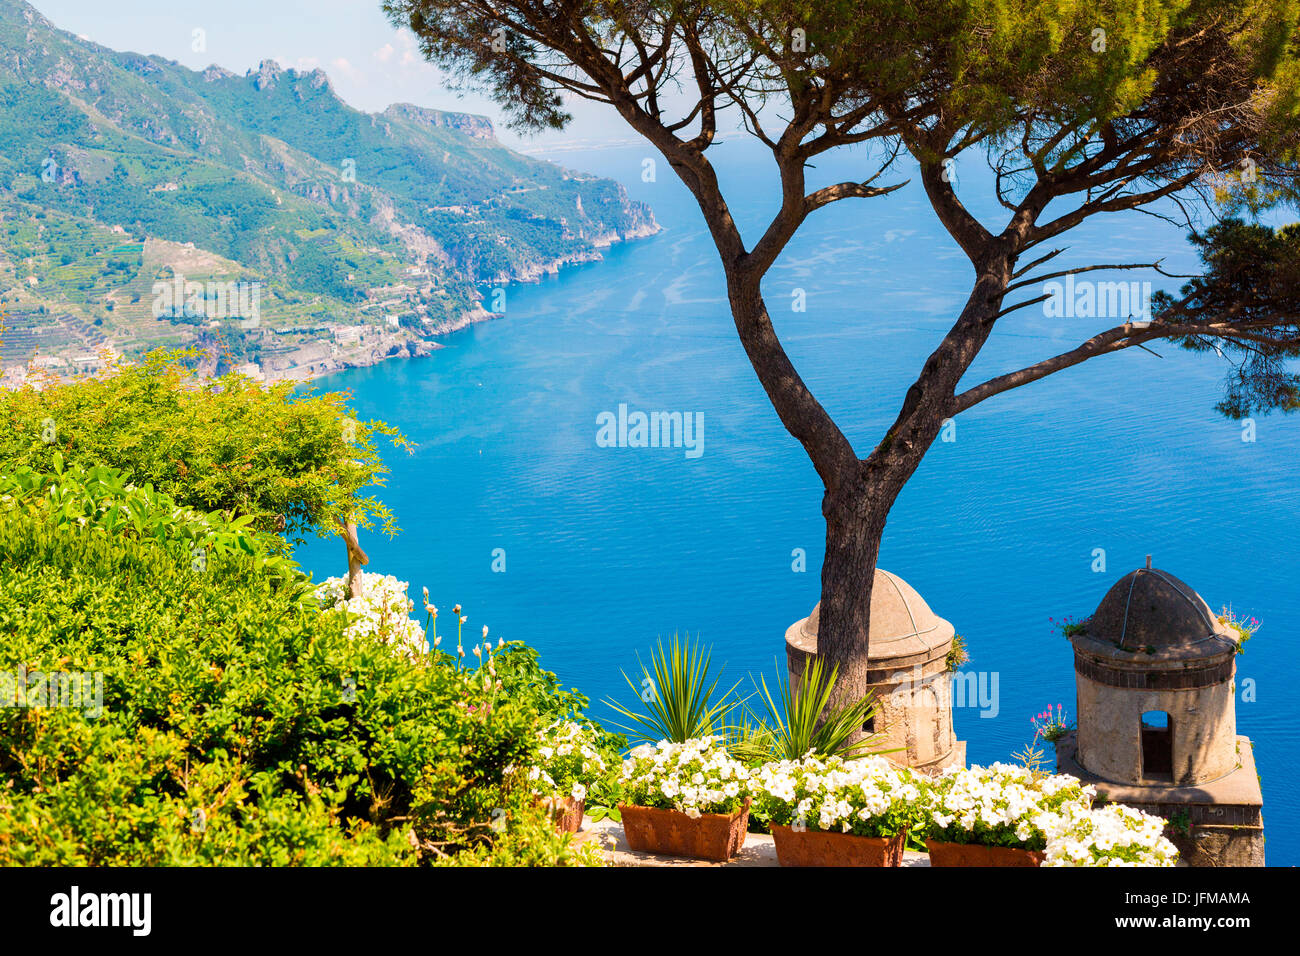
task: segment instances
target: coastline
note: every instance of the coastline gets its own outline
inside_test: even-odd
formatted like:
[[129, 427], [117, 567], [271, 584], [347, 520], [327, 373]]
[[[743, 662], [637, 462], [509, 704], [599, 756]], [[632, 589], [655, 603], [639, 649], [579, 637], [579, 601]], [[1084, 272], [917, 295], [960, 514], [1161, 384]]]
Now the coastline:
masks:
[[[287, 381], [301, 383], [312, 382], [348, 369], [370, 367], [391, 359], [426, 357], [445, 347], [438, 339], [482, 322], [504, 317], [503, 313], [488, 312], [480, 307], [466, 311], [456, 319], [438, 324], [429, 331], [428, 337], [379, 330], [377, 339], [364, 339], [353, 349], [327, 344], [328, 354], [321, 354], [319, 359], [268, 371], [263, 368], [259, 376], [249, 375], [267, 386]], [[515, 276], [495, 279], [500, 285], [539, 284], [545, 276], [557, 276], [567, 267], [603, 261], [602, 251], [615, 245], [653, 237], [665, 231], [663, 226], [653, 220], [621, 233], [612, 232], [593, 238], [591, 250], [532, 265]]]
[[[391, 359], [427, 357], [445, 346], [438, 339], [479, 323], [504, 317], [504, 313], [494, 313], [475, 306], [452, 320], [436, 323], [423, 334], [377, 326], [338, 326], [335, 337], [306, 343], [280, 357], [233, 366], [233, 370], [267, 387], [285, 382], [300, 383], [310, 382], [348, 369], [370, 367]], [[666, 230], [653, 217], [625, 231], [607, 233], [592, 238], [590, 249], [545, 262], [529, 264], [514, 275], [494, 277], [490, 282], [501, 287], [523, 284], [538, 284], [546, 277], [555, 277], [568, 267], [604, 261], [603, 251], [617, 245], [655, 236]], [[58, 370], [32, 361], [0, 370], [0, 388], [8, 390], [53, 380], [64, 380]], [[214, 377], [218, 366], [217, 353], [211, 350], [198, 367], [200, 380]], [[110, 340], [96, 362], [101, 369], [120, 353]], [[349, 333], [345, 341], [340, 341], [343, 332]]]

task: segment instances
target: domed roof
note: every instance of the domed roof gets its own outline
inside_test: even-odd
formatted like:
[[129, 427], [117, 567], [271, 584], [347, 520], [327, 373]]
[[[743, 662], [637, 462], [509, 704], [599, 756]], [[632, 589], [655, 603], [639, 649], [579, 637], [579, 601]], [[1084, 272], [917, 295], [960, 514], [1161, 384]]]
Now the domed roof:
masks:
[[[907, 582], [885, 570], [876, 568], [871, 595], [869, 634], [869, 658], [874, 659], [892, 659], [930, 651], [948, 645], [954, 636], [954, 628], [949, 622], [937, 616], [923, 599]], [[820, 616], [820, 601], [807, 618], [791, 629], [787, 641], [810, 653], [815, 653]]]
[[1116, 651], [1172, 658], [1215, 656], [1237, 646], [1236, 633], [1221, 622], [1195, 590], [1168, 572], [1147, 567], [1130, 572], [1114, 584], [1104, 597], [1081, 635], [1112, 647]]

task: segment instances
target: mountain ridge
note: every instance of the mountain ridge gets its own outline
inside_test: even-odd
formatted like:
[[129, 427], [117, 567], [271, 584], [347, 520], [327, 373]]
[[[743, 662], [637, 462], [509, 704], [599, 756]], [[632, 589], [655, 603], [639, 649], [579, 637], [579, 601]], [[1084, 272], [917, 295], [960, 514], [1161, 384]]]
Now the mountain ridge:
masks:
[[[269, 377], [316, 375], [332, 364], [428, 350], [432, 336], [486, 316], [481, 303], [511, 282], [530, 281], [570, 263], [598, 259], [607, 244], [654, 234], [659, 228], [649, 208], [630, 199], [621, 185], [513, 152], [498, 142], [489, 118], [395, 102], [378, 114], [356, 110], [340, 98], [323, 70], [297, 71], [268, 59], [241, 75], [214, 64], [196, 71], [160, 56], [116, 51], [58, 29], [30, 5], [19, 1], [0, 12], [0, 295], [11, 330], [0, 343], [0, 367], [30, 360], [31, 347], [53, 358], [107, 343], [132, 355], [166, 344], [228, 351], [227, 365], [254, 366]], [[262, 292], [262, 327], [210, 320], [203, 308], [159, 317], [150, 290], [199, 260], [235, 264], [190, 280], [256, 283]], [[346, 327], [359, 326], [365, 354], [339, 357], [356, 338]], [[319, 329], [334, 330], [328, 359], [319, 359]], [[64, 332], [81, 326], [97, 329], [102, 342]], [[313, 348], [299, 363], [288, 346]], [[177, 248], [207, 253], [209, 258], [178, 254]]]

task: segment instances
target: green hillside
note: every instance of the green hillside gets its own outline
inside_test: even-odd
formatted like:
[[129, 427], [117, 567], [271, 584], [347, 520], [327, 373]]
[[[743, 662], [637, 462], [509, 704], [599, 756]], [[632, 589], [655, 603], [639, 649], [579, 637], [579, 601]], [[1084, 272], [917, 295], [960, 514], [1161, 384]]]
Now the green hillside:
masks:
[[[131, 355], [161, 344], [219, 343], [240, 361], [317, 342], [326, 327], [364, 324], [391, 336], [422, 338], [465, 320], [492, 287], [568, 262], [595, 258], [604, 245], [657, 230], [649, 208], [629, 200], [621, 186], [515, 153], [496, 142], [488, 119], [398, 104], [377, 115], [354, 110], [337, 97], [324, 73], [284, 70], [269, 62], [241, 77], [214, 66], [199, 73], [158, 57], [113, 51], [58, 30], [25, 2], [0, 6], [0, 287], [8, 331], [0, 334], [0, 368], [26, 361], [34, 351], [88, 354], [106, 342]], [[257, 284], [261, 321], [252, 329], [204, 311], [160, 315], [153, 284], [178, 275], [192, 282]]]

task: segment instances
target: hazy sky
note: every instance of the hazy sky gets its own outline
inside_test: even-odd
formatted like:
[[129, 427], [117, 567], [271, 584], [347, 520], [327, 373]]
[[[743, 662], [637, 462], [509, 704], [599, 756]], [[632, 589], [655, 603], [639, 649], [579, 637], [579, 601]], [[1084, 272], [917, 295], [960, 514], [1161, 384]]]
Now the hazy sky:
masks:
[[[506, 130], [499, 110], [485, 97], [460, 96], [448, 90], [438, 71], [421, 58], [410, 31], [395, 31], [383, 14], [378, 0], [94, 0], [35, 0], [33, 5], [57, 27], [117, 50], [161, 55], [198, 70], [214, 63], [241, 74], [267, 58], [296, 69], [320, 68], [328, 74], [337, 93], [353, 107], [378, 112], [393, 102], [408, 102], [427, 107], [481, 113], [491, 117], [501, 140], [517, 148], [538, 149], [582, 142], [592, 144], [639, 142], [637, 136], [611, 109], [579, 100], [570, 108], [576, 119], [567, 132], [524, 139]], [[195, 29], [204, 31], [206, 51], [195, 52]]]

